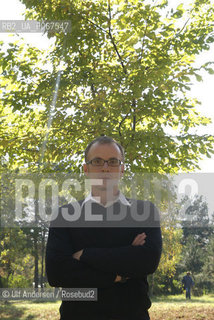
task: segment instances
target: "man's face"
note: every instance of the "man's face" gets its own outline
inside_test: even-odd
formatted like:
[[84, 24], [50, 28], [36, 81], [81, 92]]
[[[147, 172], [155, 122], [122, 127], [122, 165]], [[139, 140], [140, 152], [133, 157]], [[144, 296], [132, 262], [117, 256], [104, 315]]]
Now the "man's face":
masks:
[[[121, 163], [119, 166], [111, 166], [106, 162], [101, 166], [95, 166], [92, 164], [84, 164], [83, 167], [85, 173], [89, 178], [98, 179], [103, 179], [103, 187], [110, 183], [110, 181], [114, 181], [114, 183], [120, 179], [123, 174], [124, 170], [124, 164]], [[101, 144], [97, 143], [93, 144], [89, 150], [88, 155], [87, 162], [92, 160], [95, 159], [101, 159], [105, 160], [116, 159], [122, 161], [122, 156], [119, 148], [115, 143], [105, 144]]]

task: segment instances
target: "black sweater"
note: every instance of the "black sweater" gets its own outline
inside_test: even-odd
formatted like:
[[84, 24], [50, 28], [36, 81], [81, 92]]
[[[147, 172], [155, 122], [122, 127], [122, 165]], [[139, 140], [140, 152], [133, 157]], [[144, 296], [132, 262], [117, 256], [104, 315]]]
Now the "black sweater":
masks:
[[[73, 227], [72, 223], [66, 222], [62, 224], [61, 209], [57, 218], [50, 226], [46, 252], [46, 269], [48, 281], [51, 286], [67, 288], [98, 288], [98, 301], [63, 301], [60, 309], [61, 315], [61, 319], [67, 320], [83, 318], [88, 319], [94, 315], [94, 319], [103, 319], [106, 317], [137, 320], [144, 319], [142, 313], [150, 307], [151, 303], [148, 296], [148, 290], [147, 275], [153, 273], [156, 269], [160, 259], [162, 244], [159, 222], [145, 227], [139, 222], [139, 227]], [[143, 232], [147, 233], [146, 241], [143, 246], [135, 246], [131, 245], [136, 235]], [[106, 209], [98, 204], [93, 204], [92, 212], [101, 214], [105, 217]], [[150, 208], [150, 213], [149, 218], [151, 222], [157, 214], [157, 210], [153, 204], [149, 202]], [[79, 261], [73, 258], [72, 254], [82, 249], [84, 249]], [[114, 282], [117, 275], [130, 278], [123, 283], [119, 282]], [[137, 200], [138, 205], [143, 211], [143, 201]], [[72, 205], [67, 208], [72, 212]]]

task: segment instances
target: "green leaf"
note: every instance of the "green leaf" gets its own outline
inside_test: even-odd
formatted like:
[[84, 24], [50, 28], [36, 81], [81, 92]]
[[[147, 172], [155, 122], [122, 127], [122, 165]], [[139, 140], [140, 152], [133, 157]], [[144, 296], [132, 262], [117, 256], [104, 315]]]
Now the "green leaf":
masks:
[[198, 74], [195, 73], [195, 76], [198, 82], [202, 82], [203, 80], [202, 76]]

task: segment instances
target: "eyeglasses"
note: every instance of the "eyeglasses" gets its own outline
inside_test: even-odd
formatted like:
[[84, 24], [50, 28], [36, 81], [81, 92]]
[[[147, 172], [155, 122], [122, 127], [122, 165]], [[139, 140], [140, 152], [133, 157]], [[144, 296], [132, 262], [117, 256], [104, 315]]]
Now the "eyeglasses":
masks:
[[109, 164], [108, 165], [108, 166], [113, 167], [119, 167], [121, 165], [122, 161], [118, 159], [114, 158], [108, 159], [110, 160], [105, 160], [101, 158], [95, 158], [91, 160], [85, 163], [87, 164], [91, 164], [93, 166], [104, 166], [105, 163]]

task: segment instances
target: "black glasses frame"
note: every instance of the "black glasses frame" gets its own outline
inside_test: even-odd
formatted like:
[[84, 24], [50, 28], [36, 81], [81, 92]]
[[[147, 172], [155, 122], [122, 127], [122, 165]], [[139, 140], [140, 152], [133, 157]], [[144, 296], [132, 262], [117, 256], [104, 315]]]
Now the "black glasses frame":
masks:
[[[101, 158], [95, 158], [91, 160], [85, 163], [88, 164], [92, 164], [90, 165], [99, 167], [104, 166], [105, 162], [106, 164], [107, 162], [108, 166], [113, 167], [119, 167], [122, 163], [122, 161], [118, 159], [114, 158], [108, 159], [110, 160], [105, 160]], [[92, 163], [94, 160], [98, 160], [96, 159], [102, 160], [102, 164], [100, 165], [95, 165]], [[111, 160], [116, 160], [118, 161], [118, 165], [115, 166], [109, 165], [110, 161], [113, 161]]]

